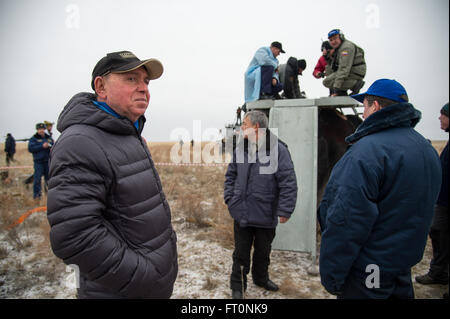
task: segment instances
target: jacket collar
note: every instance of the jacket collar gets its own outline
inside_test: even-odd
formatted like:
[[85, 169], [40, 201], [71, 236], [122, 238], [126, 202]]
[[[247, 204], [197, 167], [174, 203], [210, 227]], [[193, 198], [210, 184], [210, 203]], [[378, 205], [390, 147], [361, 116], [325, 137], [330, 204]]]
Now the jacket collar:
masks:
[[132, 121], [126, 118], [117, 118], [101, 109], [94, 104], [95, 98], [94, 94], [82, 92], [75, 95], [64, 108], [58, 119], [57, 127], [58, 131], [62, 132], [71, 125], [80, 124], [95, 126], [101, 129], [115, 134], [124, 135], [140, 135], [143, 129], [144, 124], [146, 120], [144, 116], [141, 116], [138, 120], [138, 131]]
[[415, 127], [421, 118], [421, 112], [414, 108], [413, 104], [407, 103], [399, 103], [381, 109], [368, 117], [357, 129], [354, 134], [346, 137], [345, 141], [350, 144], [354, 143], [363, 137], [389, 128], [398, 127]]
[[37, 133], [35, 133], [34, 137], [37, 139], [47, 139], [51, 137], [46, 133], [44, 133], [44, 136], [42, 136]]
[[270, 131], [270, 129], [267, 129], [264, 136], [262, 136], [259, 138], [257, 143], [253, 143], [246, 139], [241, 135], [239, 136], [236, 147], [239, 151], [249, 152], [251, 148], [259, 152], [264, 150], [268, 153], [272, 147], [277, 146], [278, 141], [287, 147], [287, 146], [283, 141], [279, 140], [277, 136]]

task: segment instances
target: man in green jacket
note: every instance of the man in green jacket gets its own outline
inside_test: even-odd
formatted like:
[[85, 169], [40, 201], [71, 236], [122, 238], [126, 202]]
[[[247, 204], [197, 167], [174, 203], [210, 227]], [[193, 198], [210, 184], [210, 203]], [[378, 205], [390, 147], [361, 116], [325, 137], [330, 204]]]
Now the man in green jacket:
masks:
[[366, 73], [366, 65], [364, 57], [364, 50], [359, 47], [352, 42], [346, 39], [339, 29], [333, 29], [328, 34], [329, 41], [334, 50], [334, 51], [331, 61], [326, 68], [326, 77], [323, 81], [324, 86], [330, 89], [330, 96], [347, 96], [347, 90], [352, 90], [352, 94], [357, 94], [363, 86], [365, 82], [363, 80]]

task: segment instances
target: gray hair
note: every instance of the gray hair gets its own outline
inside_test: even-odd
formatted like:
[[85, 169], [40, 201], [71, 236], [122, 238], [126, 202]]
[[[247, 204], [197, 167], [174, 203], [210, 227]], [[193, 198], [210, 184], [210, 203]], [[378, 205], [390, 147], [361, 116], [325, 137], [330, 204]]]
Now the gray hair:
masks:
[[257, 123], [259, 124], [259, 128], [267, 128], [268, 126], [268, 120], [267, 116], [263, 112], [255, 110], [251, 111], [250, 111], [245, 114], [244, 119], [248, 117], [251, 122], [253, 125]]

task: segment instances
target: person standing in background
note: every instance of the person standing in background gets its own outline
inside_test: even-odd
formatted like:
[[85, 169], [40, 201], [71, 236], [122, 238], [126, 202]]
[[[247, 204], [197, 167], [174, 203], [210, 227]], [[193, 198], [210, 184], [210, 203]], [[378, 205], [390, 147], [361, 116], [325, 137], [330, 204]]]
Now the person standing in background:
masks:
[[[448, 140], [446, 145], [441, 153], [440, 157], [442, 169], [442, 182], [440, 192], [435, 206], [433, 219], [429, 235], [432, 243], [433, 257], [430, 263], [430, 267], [428, 273], [415, 278], [417, 282], [424, 285], [435, 284], [447, 285], [449, 282], [449, 178], [449, 144]], [[446, 103], [441, 109], [439, 118], [441, 129], [449, 133], [449, 103]], [[449, 297], [447, 292], [446, 298]]]
[[49, 159], [50, 149], [53, 145], [54, 141], [49, 135], [45, 133], [45, 123], [38, 123], [36, 126], [37, 133], [30, 138], [28, 146], [28, 150], [33, 154], [34, 169], [33, 180], [33, 198], [37, 200], [40, 199], [42, 194], [41, 189], [42, 188], [41, 181], [42, 177], [44, 177], [45, 183], [45, 188], [47, 187], [49, 167]]
[[14, 155], [16, 152], [16, 142], [14, 138], [11, 133], [7, 133], [7, 136], [5, 142], [5, 146], [4, 150], [6, 153], [6, 165], [9, 166], [11, 161], [14, 161]]

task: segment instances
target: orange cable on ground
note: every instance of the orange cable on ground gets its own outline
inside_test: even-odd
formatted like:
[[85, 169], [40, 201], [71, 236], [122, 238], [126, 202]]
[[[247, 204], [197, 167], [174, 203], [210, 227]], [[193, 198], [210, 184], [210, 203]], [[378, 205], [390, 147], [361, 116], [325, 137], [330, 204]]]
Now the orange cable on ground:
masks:
[[32, 214], [38, 212], [46, 212], [47, 210], [47, 206], [43, 206], [41, 207], [37, 207], [32, 209], [28, 211], [24, 214], [19, 217], [14, 223], [9, 226], [8, 225], [8, 230], [13, 228], [22, 223], [27, 218]]

